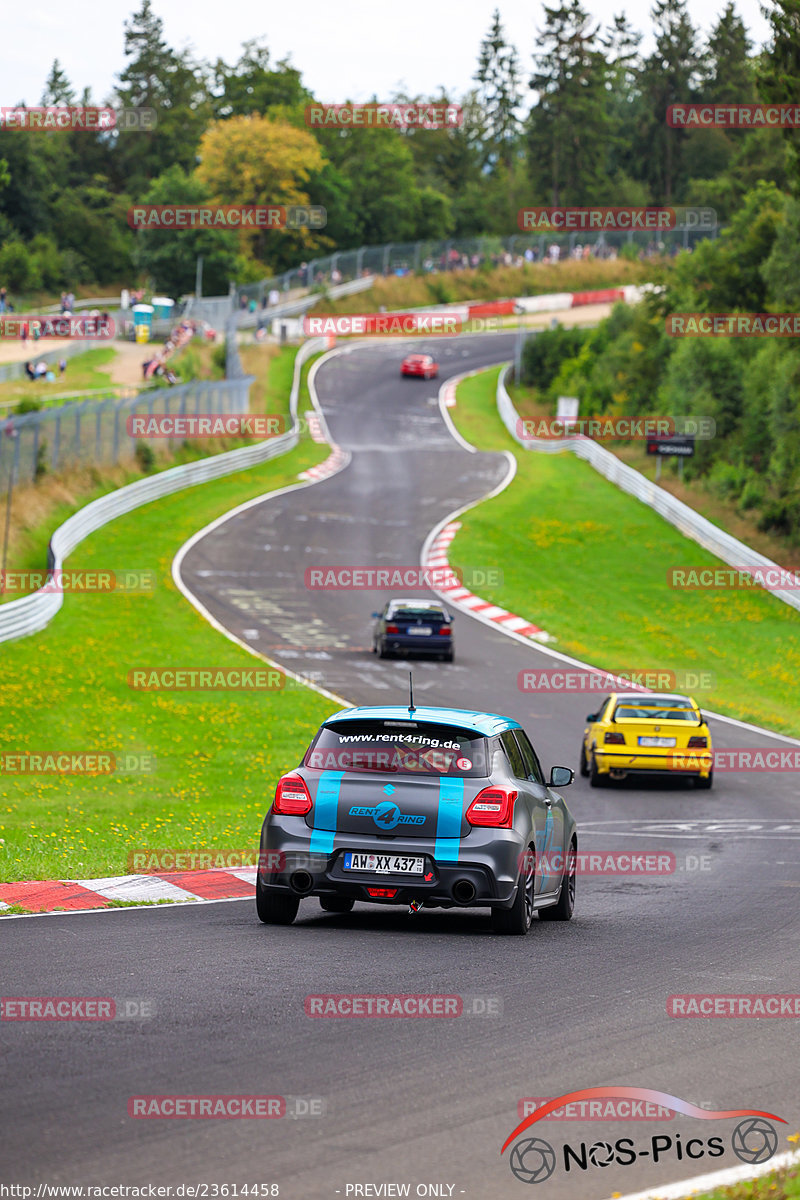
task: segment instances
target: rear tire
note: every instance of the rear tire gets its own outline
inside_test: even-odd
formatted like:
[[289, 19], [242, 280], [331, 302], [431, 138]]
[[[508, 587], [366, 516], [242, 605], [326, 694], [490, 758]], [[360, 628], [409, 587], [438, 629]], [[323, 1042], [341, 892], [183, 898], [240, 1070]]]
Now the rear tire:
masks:
[[298, 913], [300, 898], [293, 894], [266, 888], [261, 883], [258, 874], [256, 880], [256, 905], [258, 917], [263, 923], [275, 925], [291, 925]]
[[538, 910], [540, 920], [547, 921], [567, 921], [571, 919], [574, 911], [577, 864], [576, 854], [577, 848], [573, 841], [570, 846], [565, 872], [562, 876], [562, 882], [558, 902], [554, 905]]
[[390, 657], [385, 645], [385, 643], [382, 639], [378, 644], [378, 648], [377, 652], [379, 658], [386, 659]]
[[707, 778], [698, 777], [695, 781], [695, 787], [699, 789], [707, 790], [712, 788], [713, 784], [713, 767]]
[[454, 660], [454, 653], [451, 649], [451, 651], [445, 653], [441, 655], [442, 661], [452, 663]]
[[342, 896], [323, 896], [319, 898], [321, 907], [325, 912], [343, 914], [348, 913], [353, 909], [355, 901], [351, 898]]
[[524, 868], [520, 875], [515, 898], [510, 909], [492, 908], [491, 913], [493, 930], [498, 934], [523, 936], [527, 934], [531, 926], [534, 909], [535, 855], [532, 848], [528, 847], [524, 857]]
[[602, 788], [608, 786], [609, 778], [607, 775], [602, 775], [598, 772], [594, 755], [592, 755], [589, 765], [589, 770], [590, 786], [593, 788]]
[[581, 748], [579, 764], [579, 774], [583, 777], [589, 777], [589, 767], [586, 759], [585, 744], [582, 743]]

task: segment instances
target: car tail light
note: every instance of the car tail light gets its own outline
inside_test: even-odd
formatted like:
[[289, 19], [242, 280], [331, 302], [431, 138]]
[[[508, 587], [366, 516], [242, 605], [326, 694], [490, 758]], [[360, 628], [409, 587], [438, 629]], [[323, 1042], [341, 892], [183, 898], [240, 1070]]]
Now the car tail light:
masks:
[[299, 775], [285, 775], [278, 782], [272, 812], [289, 815], [305, 815], [312, 809], [312, 801], [304, 781]]
[[397, 895], [398, 888], [367, 887], [369, 897], [376, 898], [393, 898]]
[[466, 813], [466, 821], [473, 826], [482, 826], [510, 828], [513, 818], [514, 803], [518, 795], [518, 791], [492, 787], [483, 789], [475, 798], [470, 805]]
[[385, 632], [388, 634], [397, 634], [400, 632], [398, 626], [394, 624], [387, 624]]
[[440, 635], [448, 635], [448, 636], [452, 634], [452, 630], [450, 626], [446, 625], [442, 625], [438, 631]]
[[688, 748], [707, 748], [708, 741], [706, 737], [702, 736], [693, 736], [688, 739]]
[[604, 742], [607, 744], [625, 744], [625, 739], [624, 734], [617, 732], [606, 732], [604, 736]]

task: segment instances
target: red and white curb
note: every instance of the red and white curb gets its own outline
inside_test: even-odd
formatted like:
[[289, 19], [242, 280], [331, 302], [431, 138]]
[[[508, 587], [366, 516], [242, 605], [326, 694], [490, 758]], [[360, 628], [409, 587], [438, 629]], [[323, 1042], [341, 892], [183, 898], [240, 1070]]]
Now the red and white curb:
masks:
[[316, 482], [335, 474], [351, 461], [349, 452], [344, 451], [338, 445], [334, 445], [332, 452], [323, 462], [299, 474], [298, 479]]
[[555, 640], [545, 631], [521, 617], [482, 599], [463, 586], [450, 567], [448, 554], [450, 545], [461, 526], [460, 521], [451, 521], [440, 530], [428, 545], [423, 565], [427, 569], [436, 570], [440, 576], [444, 575], [445, 583], [437, 582], [436, 593], [445, 597], [450, 604], [522, 636], [540, 642]]
[[255, 896], [256, 865], [251, 867], [164, 872], [157, 875], [134, 874], [94, 879], [35, 881], [0, 883], [0, 912], [17, 905], [30, 913], [42, 913], [60, 910], [71, 911], [107, 908], [115, 901], [137, 904], [162, 901], [179, 902], [246, 898]]

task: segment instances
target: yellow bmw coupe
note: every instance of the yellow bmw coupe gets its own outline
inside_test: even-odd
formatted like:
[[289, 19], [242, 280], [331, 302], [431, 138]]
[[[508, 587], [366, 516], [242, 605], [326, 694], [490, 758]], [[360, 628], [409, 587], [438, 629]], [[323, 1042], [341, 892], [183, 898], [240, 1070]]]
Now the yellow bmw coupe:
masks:
[[580, 774], [589, 777], [591, 787], [607, 786], [610, 781], [625, 779], [628, 775], [679, 776], [694, 779], [696, 787], [709, 789], [713, 782], [713, 756], [710, 732], [702, 712], [693, 697], [673, 694], [635, 693], [611, 693], [601, 704], [597, 712], [588, 715], [580, 755]]

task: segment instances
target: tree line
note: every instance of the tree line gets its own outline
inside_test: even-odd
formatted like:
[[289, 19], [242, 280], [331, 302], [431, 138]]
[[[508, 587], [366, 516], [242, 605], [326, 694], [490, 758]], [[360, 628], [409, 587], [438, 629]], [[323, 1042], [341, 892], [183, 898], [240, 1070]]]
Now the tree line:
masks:
[[[678, 102], [794, 99], [797, 74], [799, 0], [783, 0], [773, 9], [771, 46], [756, 51], [732, 2], [728, 2], [705, 38], [693, 23], [685, 0], [656, 0], [651, 15], [656, 40], [650, 54], [642, 54], [641, 37], [621, 14], [604, 28], [575, 0], [545, 8], [535, 43], [524, 52], [509, 43], [497, 10], [478, 49], [472, 87], [466, 95], [380, 96], [378, 101], [461, 105], [464, 124], [437, 129], [307, 127], [304, 109], [317, 101], [290, 60], [274, 60], [263, 39], [247, 40], [236, 63], [202, 61], [169, 45], [151, 0], [145, 0], [124, 25], [124, 64], [108, 102], [118, 107], [151, 107], [158, 116], [154, 132], [34, 132], [0, 129], [0, 281], [13, 292], [147, 276], [172, 294], [193, 289], [196, 254], [204, 255], [204, 291], [225, 292], [231, 277], [244, 284], [318, 255], [369, 244], [516, 232], [518, 208], [533, 205], [696, 204], [715, 208], [721, 221], [728, 221], [760, 179], [788, 193], [797, 174], [796, 133], [768, 130], [671, 129], [665, 122], [666, 106]], [[251, 230], [133, 231], [125, 218], [132, 204], [226, 204], [315, 203], [328, 210], [324, 230]], [[87, 88], [79, 94], [56, 60], [39, 103], [50, 105], [92, 104]]]

